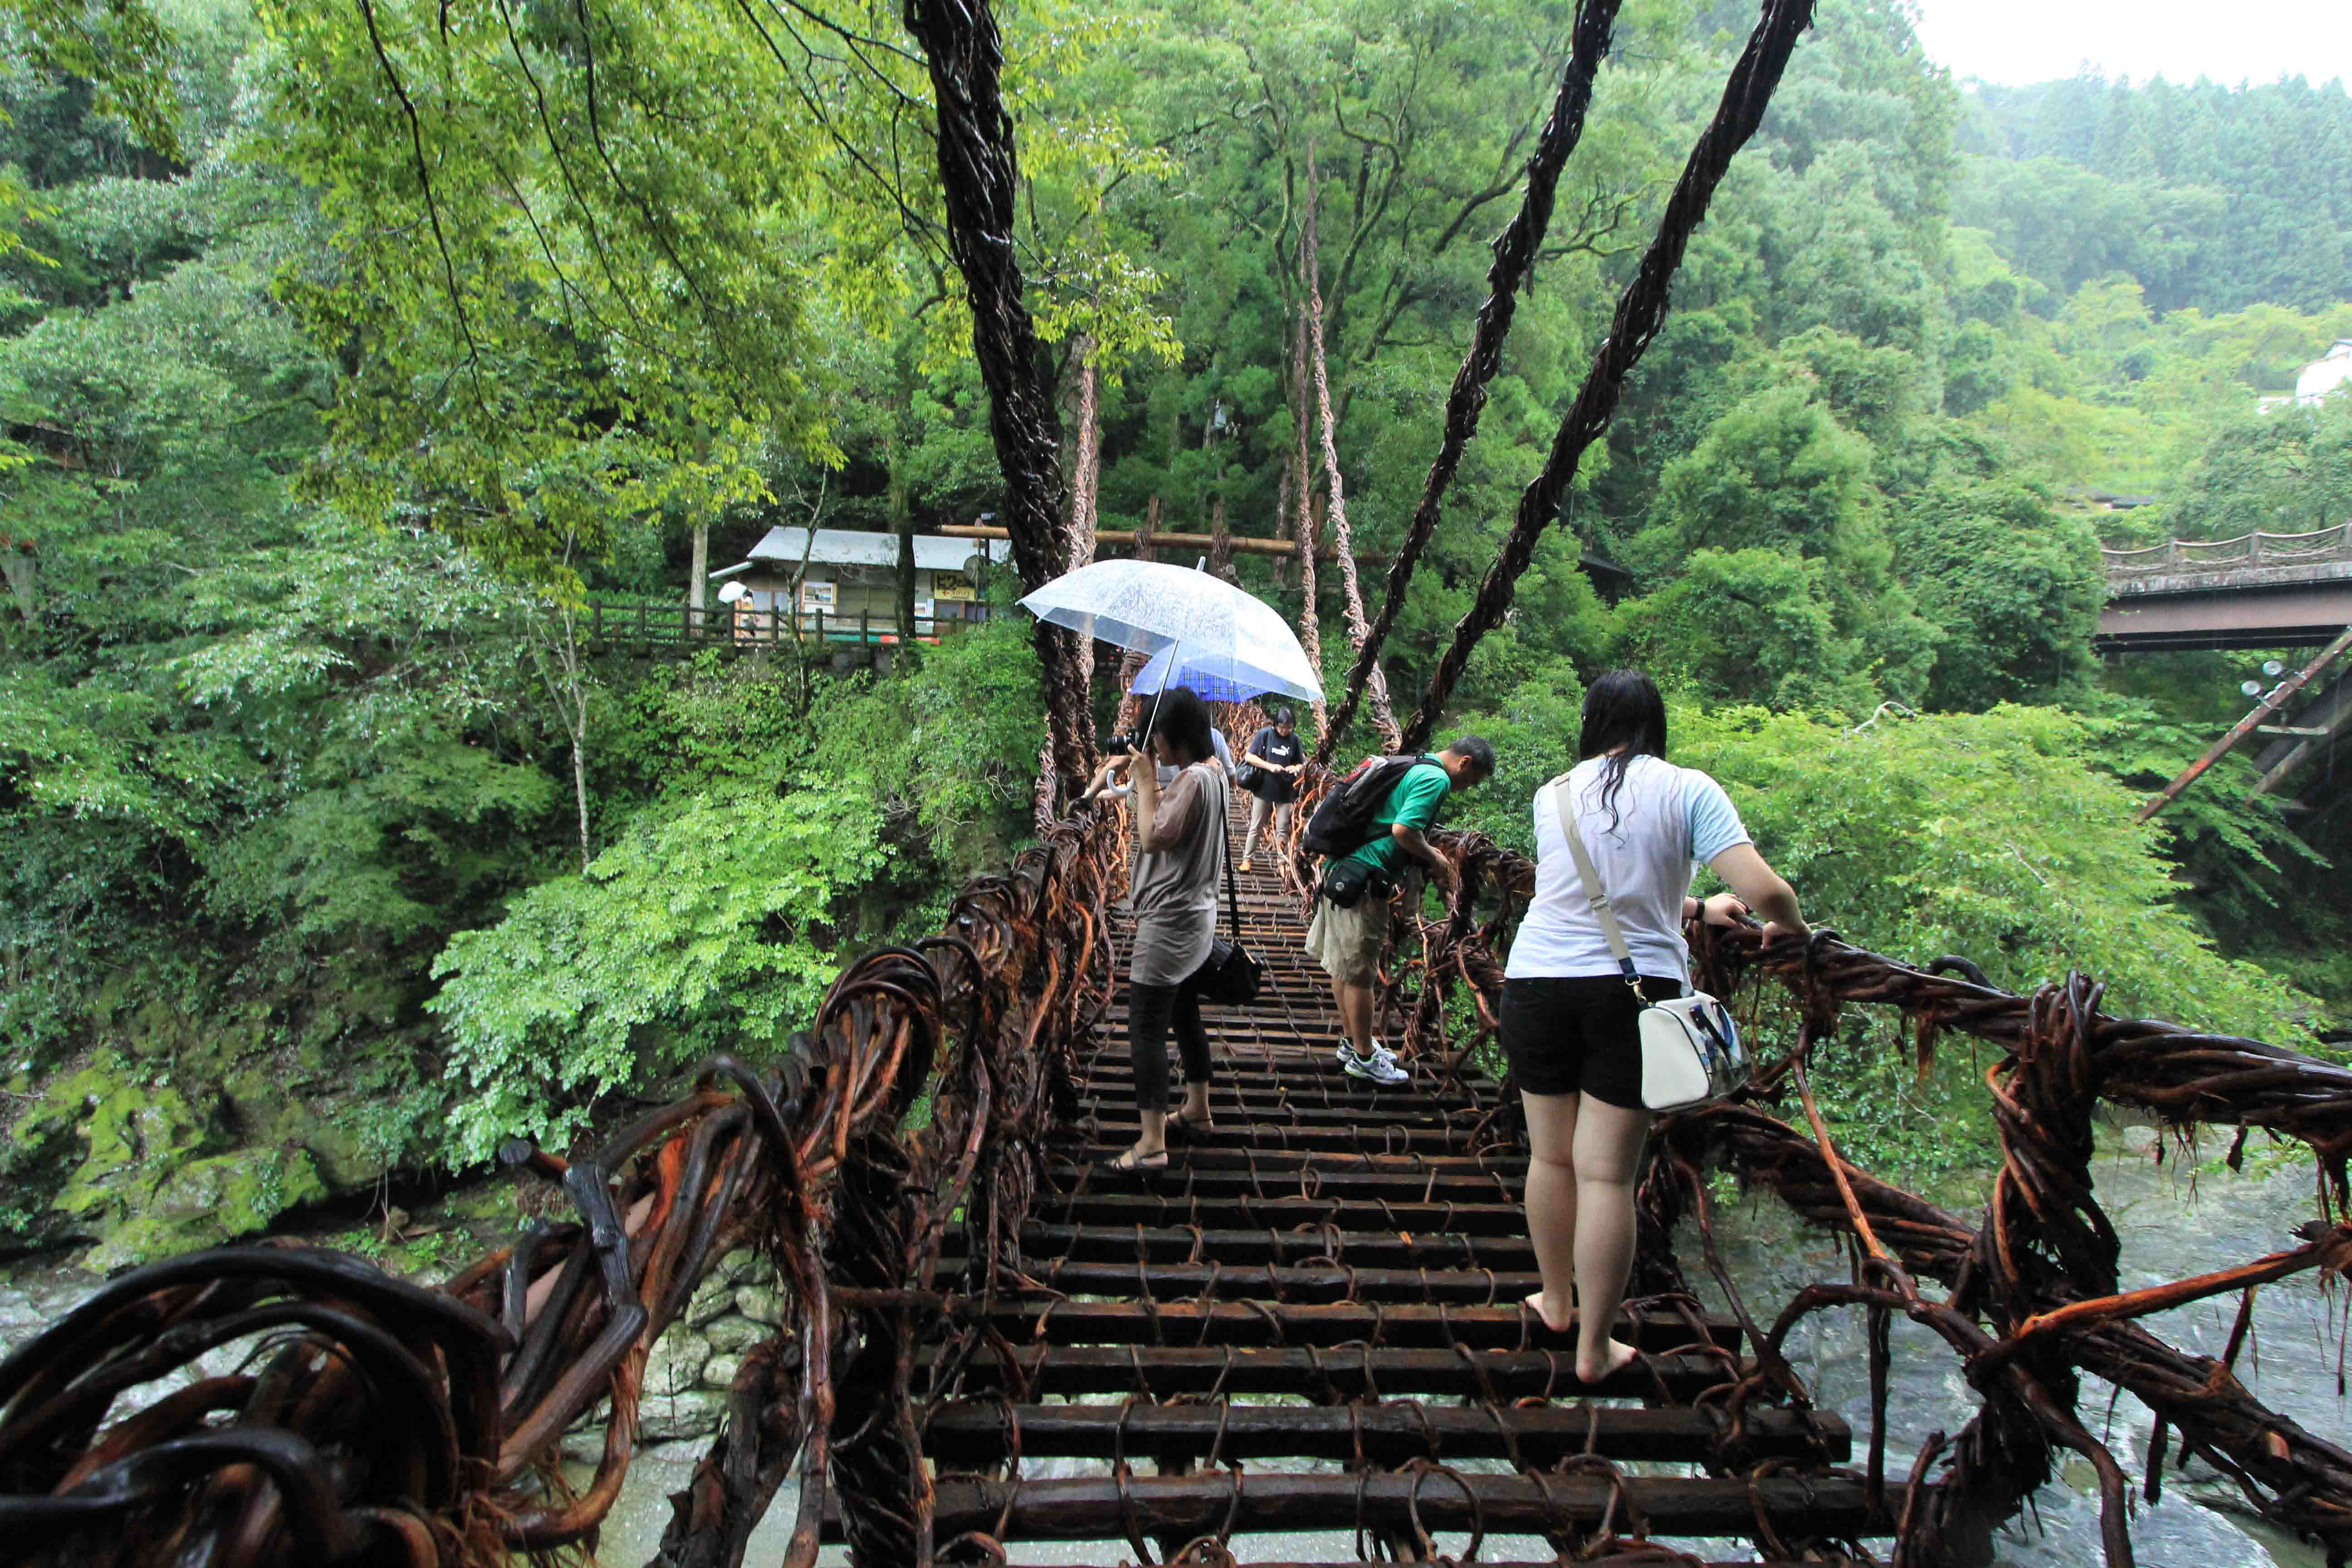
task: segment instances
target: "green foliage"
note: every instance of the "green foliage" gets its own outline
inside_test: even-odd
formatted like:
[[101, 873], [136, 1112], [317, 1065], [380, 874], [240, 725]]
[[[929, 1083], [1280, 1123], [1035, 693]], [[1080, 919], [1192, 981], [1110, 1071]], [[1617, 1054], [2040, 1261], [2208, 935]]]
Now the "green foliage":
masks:
[[950, 890], [975, 873], [1002, 866], [1027, 837], [1029, 803], [1044, 734], [1034, 656], [1023, 620], [1008, 614], [926, 649], [915, 674], [863, 686], [845, 683], [824, 692], [810, 715], [814, 774], [860, 791], [879, 816], [878, 830], [895, 841], [923, 843]]
[[2294, 407], [2243, 416], [2217, 429], [2188, 473], [2179, 498], [2167, 510], [2179, 535], [2220, 539], [2251, 531], [2297, 532], [2336, 526], [2352, 519], [2352, 396], [2335, 395], [2315, 407]]
[[1706, 549], [1733, 552], [1763, 547], [1822, 557], [1834, 552], [1853, 529], [1871, 450], [1867, 442], [1845, 430], [1801, 388], [1788, 387], [1758, 394], [1724, 414], [1689, 455], [1675, 458], [1664, 468], [1653, 526], [1667, 530], [1680, 552]]
[[581, 876], [561, 876], [533, 887], [495, 927], [457, 934], [432, 971], [446, 983], [431, 1005], [447, 1029], [451, 1069], [466, 1089], [451, 1111], [443, 1152], [459, 1163], [483, 1159], [512, 1135], [561, 1143], [583, 1125], [593, 1098], [730, 1047], [772, 1052], [788, 1027], [805, 1019], [842, 960], [833, 924], [843, 899], [880, 869], [885, 857], [867, 800], [853, 789], [802, 780], [709, 792], [676, 810], [649, 809]]
[[2016, 484], [1938, 482], [1906, 499], [1889, 535], [1925, 616], [1943, 629], [1960, 656], [1937, 658], [1927, 697], [1938, 709], [1979, 710], [2003, 702], [2044, 701], [2074, 694], [2091, 671], [2090, 643], [2106, 592], [2095, 537], [2085, 522], [2056, 513], [2042, 498]]
[[803, 1024], [843, 959], [903, 924], [931, 924], [941, 895], [976, 871], [1003, 864], [1026, 831], [1028, 793], [1043, 736], [1034, 655], [1021, 626], [1008, 616], [943, 642], [910, 674], [832, 684], [802, 723], [790, 714], [775, 677], [706, 666], [640, 689], [626, 752], [667, 754], [668, 774], [584, 874], [544, 880], [515, 901], [497, 925], [456, 934], [433, 968], [445, 985], [432, 1004], [466, 1091], [450, 1113], [444, 1152], [460, 1163], [482, 1158], [509, 1135], [560, 1142], [583, 1126], [601, 1095], [643, 1088], [719, 1048], [767, 1053]]
[[2352, 145], [2352, 101], [2341, 79], [2315, 88], [2301, 77], [2233, 89], [2201, 79], [2193, 85], [2105, 79], [2087, 72], [2064, 80], [2014, 88], [1980, 85], [1974, 89], [1965, 141], [1973, 153], [1955, 204], [1955, 220], [1988, 228], [2025, 270], [2059, 294], [2113, 269], [2133, 274], [2159, 310], [2189, 306], [2230, 311], [2263, 300], [2309, 310], [2342, 298], [2352, 210], [2341, 175], [2346, 148]]
[[1705, 548], [1685, 558], [1682, 574], [1665, 587], [1627, 605], [1621, 619], [1617, 649], [1623, 661], [1670, 673], [1708, 700], [1767, 703], [1779, 709], [1845, 709], [1869, 706], [1870, 688], [1853, 679], [1860, 655], [1854, 642], [1839, 635], [1828, 599], [1827, 563], [1763, 547], [1728, 552]]
[[1853, 733], [1803, 718], [1751, 711], [1676, 712], [1675, 761], [1708, 772], [1726, 786], [1764, 853], [1798, 888], [1811, 918], [1861, 943], [1917, 963], [1951, 952], [1977, 962], [2000, 984], [2025, 989], [2078, 969], [2107, 983], [2113, 1009], [2178, 1019], [2294, 1046], [2310, 1041], [2311, 1000], [2252, 966], [2222, 958], [2181, 902], [2163, 852], [2165, 830], [2132, 820], [2141, 797], [2092, 765], [2097, 734], [2087, 721], [2053, 710], [2002, 706], [1986, 713], [1882, 721]]

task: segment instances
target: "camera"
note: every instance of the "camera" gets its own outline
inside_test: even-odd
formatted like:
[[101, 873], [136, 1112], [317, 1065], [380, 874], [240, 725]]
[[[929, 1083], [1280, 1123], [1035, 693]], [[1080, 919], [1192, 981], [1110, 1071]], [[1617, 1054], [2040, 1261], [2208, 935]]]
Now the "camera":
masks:
[[1142, 750], [1143, 742], [1139, 732], [1129, 730], [1117, 731], [1104, 738], [1101, 742], [1102, 753], [1110, 756], [1121, 756]]

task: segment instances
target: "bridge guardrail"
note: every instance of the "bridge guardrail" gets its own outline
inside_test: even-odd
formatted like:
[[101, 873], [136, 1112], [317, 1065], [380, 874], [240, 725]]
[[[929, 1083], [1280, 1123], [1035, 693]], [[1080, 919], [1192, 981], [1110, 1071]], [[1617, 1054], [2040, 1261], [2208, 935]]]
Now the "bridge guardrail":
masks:
[[2352, 521], [2317, 530], [2287, 533], [2256, 531], [2218, 541], [2171, 539], [2160, 544], [2127, 550], [2101, 547], [2102, 565], [2110, 581], [2240, 566], [2272, 565], [2352, 559]]

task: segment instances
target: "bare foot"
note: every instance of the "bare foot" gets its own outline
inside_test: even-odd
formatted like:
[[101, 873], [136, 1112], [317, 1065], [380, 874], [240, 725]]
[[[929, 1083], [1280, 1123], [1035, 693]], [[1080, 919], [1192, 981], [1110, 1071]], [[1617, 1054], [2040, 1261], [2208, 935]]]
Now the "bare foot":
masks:
[[1601, 1384], [1611, 1376], [1639, 1362], [1642, 1358], [1639, 1351], [1612, 1338], [1602, 1341], [1601, 1364], [1597, 1367], [1590, 1366], [1580, 1350], [1576, 1370], [1580, 1381], [1589, 1384]]
[[1523, 1298], [1523, 1307], [1535, 1312], [1548, 1329], [1554, 1332], [1565, 1334], [1573, 1331], [1574, 1321], [1570, 1304], [1566, 1300], [1554, 1303], [1549, 1301], [1543, 1290], [1539, 1289]]

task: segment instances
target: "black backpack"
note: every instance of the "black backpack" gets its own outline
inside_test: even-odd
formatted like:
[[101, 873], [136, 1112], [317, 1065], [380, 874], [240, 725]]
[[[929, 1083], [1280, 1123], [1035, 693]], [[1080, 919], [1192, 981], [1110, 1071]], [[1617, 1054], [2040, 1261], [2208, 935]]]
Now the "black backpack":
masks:
[[1367, 758], [1330, 789], [1309, 819], [1301, 842], [1307, 852], [1329, 857], [1348, 856], [1380, 836], [1374, 819], [1408, 769], [1423, 763], [1437, 763], [1435, 756], [1421, 754]]

